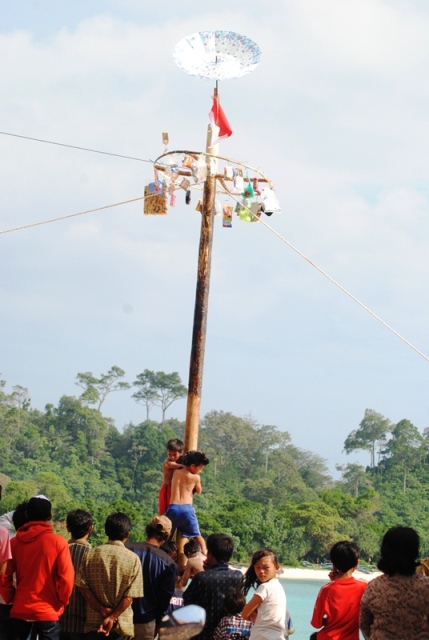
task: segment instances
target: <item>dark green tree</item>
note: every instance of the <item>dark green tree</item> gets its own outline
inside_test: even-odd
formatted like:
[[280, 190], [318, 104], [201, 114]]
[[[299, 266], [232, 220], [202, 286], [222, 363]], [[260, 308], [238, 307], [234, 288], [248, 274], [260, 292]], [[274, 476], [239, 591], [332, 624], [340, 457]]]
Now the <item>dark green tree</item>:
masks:
[[132, 396], [138, 403], [143, 404], [146, 408], [146, 418], [149, 420], [150, 409], [154, 406], [160, 406], [162, 413], [162, 424], [165, 423], [166, 412], [173, 402], [187, 395], [187, 389], [182, 383], [179, 374], [175, 372], [168, 374], [162, 371], [156, 372], [146, 369], [143, 373], [139, 374], [133, 384], [138, 389]]
[[370, 452], [370, 466], [373, 471], [375, 468], [375, 463], [376, 445], [385, 438], [391, 427], [390, 421], [380, 414], [370, 409], [366, 409], [364, 417], [360, 423], [359, 428], [351, 432], [346, 439], [344, 443], [344, 449], [347, 454], [357, 450], [366, 450]]
[[82, 401], [89, 405], [93, 404], [97, 404], [97, 409], [100, 410], [102, 405], [109, 394], [116, 391], [129, 389], [132, 386], [127, 382], [122, 380], [126, 373], [118, 366], [112, 366], [108, 372], [97, 378], [91, 372], [77, 373], [77, 385], [85, 390], [80, 397]]
[[385, 452], [391, 459], [391, 463], [398, 466], [402, 469], [403, 481], [402, 486], [404, 495], [406, 493], [407, 485], [407, 476], [409, 469], [420, 463], [425, 456], [424, 439], [418, 430], [409, 420], [403, 419], [396, 424], [391, 430], [392, 436], [386, 447]]
[[270, 425], [261, 425], [257, 430], [258, 446], [261, 450], [265, 459], [265, 473], [268, 473], [268, 459], [271, 452], [282, 445], [283, 447], [291, 442], [290, 434], [286, 432], [280, 432], [276, 426]]
[[342, 476], [342, 481], [341, 483], [345, 490], [356, 498], [358, 497], [361, 492], [372, 486], [371, 479], [365, 471], [364, 467], [355, 463], [349, 463], [346, 465], [336, 465], [337, 470], [341, 472]]

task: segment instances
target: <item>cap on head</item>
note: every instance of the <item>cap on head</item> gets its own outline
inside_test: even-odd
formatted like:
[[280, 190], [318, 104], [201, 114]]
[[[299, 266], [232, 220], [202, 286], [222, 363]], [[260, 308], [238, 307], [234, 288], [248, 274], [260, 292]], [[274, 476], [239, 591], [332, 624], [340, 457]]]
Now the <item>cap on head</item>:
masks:
[[155, 516], [148, 525], [163, 534], [170, 535], [172, 528], [172, 522], [168, 517], [164, 516]]

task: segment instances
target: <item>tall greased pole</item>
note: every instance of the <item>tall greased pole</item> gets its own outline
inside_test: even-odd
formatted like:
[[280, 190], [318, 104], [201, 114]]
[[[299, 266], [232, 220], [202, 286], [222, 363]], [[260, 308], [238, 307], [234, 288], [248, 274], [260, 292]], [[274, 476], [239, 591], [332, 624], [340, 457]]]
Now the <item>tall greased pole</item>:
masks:
[[[212, 254], [214, 206], [216, 189], [215, 175], [211, 175], [209, 158], [207, 156], [207, 175], [204, 185], [201, 218], [201, 225], [196, 292], [189, 376], [187, 407], [184, 440], [185, 450], [193, 450], [198, 448], [198, 431], [199, 427], [206, 335]], [[211, 125], [208, 129], [206, 149], [207, 154], [211, 150], [209, 146], [211, 141]]]

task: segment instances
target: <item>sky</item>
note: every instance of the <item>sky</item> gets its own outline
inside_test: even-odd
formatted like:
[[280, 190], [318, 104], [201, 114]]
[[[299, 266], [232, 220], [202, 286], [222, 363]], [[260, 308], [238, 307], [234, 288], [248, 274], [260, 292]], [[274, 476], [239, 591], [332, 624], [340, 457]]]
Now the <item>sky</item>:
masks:
[[[421, 0], [293, 0], [237, 3], [165, 2], [161, 6], [135, 0], [18, 0], [0, 5], [0, 207], [1, 376], [9, 393], [17, 384], [28, 388], [34, 408], [57, 403], [62, 395], [80, 395], [75, 375], [89, 370], [98, 376], [117, 364], [131, 384], [144, 369], [179, 373], [185, 385], [188, 377], [201, 214], [180, 195], [167, 216], [144, 216], [142, 201], [5, 234], [10, 229], [142, 197], [145, 185], [153, 179], [153, 160], [163, 153], [162, 132], [169, 132], [169, 148], [204, 151], [213, 84], [186, 74], [173, 63], [172, 50], [181, 39], [198, 31], [223, 29], [246, 35], [260, 45], [262, 61], [252, 74], [220, 83], [219, 94], [234, 134], [219, 145], [221, 154], [260, 168], [272, 180], [283, 213], [263, 218], [272, 228], [234, 220], [230, 230], [216, 217], [201, 412], [226, 411], [289, 431], [294, 444], [322, 455], [335, 477], [337, 464], [369, 463], [369, 453], [343, 454], [343, 441], [359, 424], [367, 407], [396, 422], [406, 417], [422, 431], [428, 425], [429, 339], [427, 331], [429, 310], [429, 82], [429, 5]], [[110, 395], [102, 408], [118, 427], [145, 420], [145, 409], [126, 391]], [[360, 300], [422, 353], [417, 353], [362, 308], [292, 248], [290, 244]], [[9, 133], [141, 158], [144, 162], [81, 151], [4, 135]], [[183, 399], [172, 406], [166, 416], [185, 419], [186, 403]]]

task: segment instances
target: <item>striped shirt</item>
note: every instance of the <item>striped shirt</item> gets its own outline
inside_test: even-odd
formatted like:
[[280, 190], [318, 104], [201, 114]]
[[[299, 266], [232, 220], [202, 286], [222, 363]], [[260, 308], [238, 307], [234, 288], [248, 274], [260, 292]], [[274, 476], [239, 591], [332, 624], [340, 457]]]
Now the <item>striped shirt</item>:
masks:
[[[61, 626], [61, 632], [65, 633], [82, 634], [84, 630], [84, 625], [86, 617], [86, 601], [75, 585], [68, 605], [65, 607], [64, 612], [60, 620]], [[75, 571], [77, 577], [83, 558], [91, 546], [86, 540], [77, 540], [75, 541], [69, 541], [69, 548], [72, 561]]]

